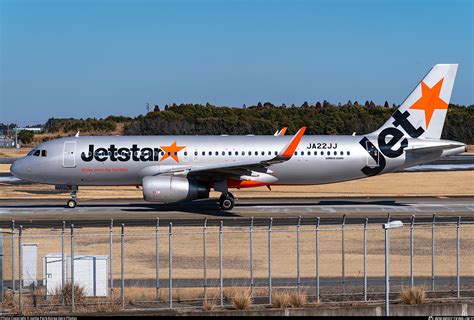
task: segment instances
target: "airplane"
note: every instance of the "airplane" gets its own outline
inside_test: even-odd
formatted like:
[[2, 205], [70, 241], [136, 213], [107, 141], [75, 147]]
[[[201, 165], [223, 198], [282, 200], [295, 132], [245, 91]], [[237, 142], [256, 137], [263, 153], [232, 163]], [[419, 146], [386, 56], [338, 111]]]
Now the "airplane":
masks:
[[70, 209], [77, 206], [78, 186], [102, 186], [133, 185], [142, 187], [144, 200], [153, 202], [168, 203], [208, 198], [211, 188], [220, 193], [219, 207], [222, 211], [234, 209], [235, 199], [229, 189], [279, 185], [308, 185], [325, 184], [364, 178], [400, 170], [467, 151], [465, 143], [440, 139], [457, 71], [458, 64], [437, 64], [427, 74], [390, 118], [376, 131], [361, 135], [304, 135], [306, 127], [301, 128], [294, 136], [286, 136], [279, 131], [275, 135], [259, 136], [250, 135], [244, 136], [78, 136], [60, 138], [42, 143], [11, 165], [11, 172], [15, 177], [37, 183], [56, 185], [56, 188], [69, 190], [71, 197], [66, 204]]

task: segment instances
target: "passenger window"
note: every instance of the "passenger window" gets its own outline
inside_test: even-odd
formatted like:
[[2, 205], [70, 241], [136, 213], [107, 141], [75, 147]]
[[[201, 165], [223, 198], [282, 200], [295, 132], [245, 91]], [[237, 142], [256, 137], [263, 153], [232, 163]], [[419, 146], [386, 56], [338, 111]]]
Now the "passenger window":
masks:
[[344, 154], [343, 151], [340, 151], [340, 155], [342, 156]]
[[276, 151], [274, 153], [276, 157], [278, 154], [278, 152]]
[[238, 155], [238, 151], [235, 151], [235, 155], [237, 156]]
[[317, 151], [314, 151], [314, 155], [317, 156]]
[[327, 151], [327, 155], [330, 155], [330, 151]]
[[225, 151], [222, 151], [222, 156], [225, 156]]
[[212, 155], [212, 151], [209, 151], [208, 154], [210, 157]]
[[47, 155], [47, 151], [46, 150], [42, 150], [41, 152], [41, 156], [44, 157], [48, 156]]
[[[196, 156], [198, 156], [198, 151], [195, 151], [194, 154]], [[204, 156], [204, 151], [203, 154]]]
[[245, 154], [245, 151], [242, 151], [242, 156], [246, 155]]
[[320, 154], [323, 155], [324, 155], [324, 151], [321, 151]]
[[265, 154], [264, 150], [263, 152], [262, 150], [261, 155], [264, 156]]
[[230, 152], [229, 150], [228, 155], [231, 156], [232, 154], [231, 150]]
[[295, 151], [294, 155], [297, 155], [297, 151]]
[[[161, 156], [164, 156], [164, 151], [161, 151]], [[135, 155], [137, 155], [137, 152], [135, 152]]]
[[248, 155], [251, 156], [251, 151], [248, 151]]
[[258, 155], [258, 151], [255, 151], [255, 155], [257, 156]]
[[184, 156], [187, 156], [187, 151], [185, 151], [184, 154]]
[[334, 155], [336, 156], [337, 155], [337, 151], [334, 151]]
[[350, 155], [350, 151], [347, 151], [347, 155]]
[[311, 155], [311, 152], [309, 151], [307, 151], [307, 155]]
[[[202, 151], [202, 156], [205, 156], [205, 151]], [[196, 154], [197, 156], [197, 151]]]
[[215, 151], [215, 155], [218, 156], [218, 151]]

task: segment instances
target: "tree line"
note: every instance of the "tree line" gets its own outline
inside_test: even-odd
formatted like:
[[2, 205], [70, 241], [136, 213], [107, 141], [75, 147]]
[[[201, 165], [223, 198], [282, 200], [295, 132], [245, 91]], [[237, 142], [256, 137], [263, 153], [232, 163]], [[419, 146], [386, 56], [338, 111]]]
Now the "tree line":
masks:
[[[102, 119], [49, 119], [44, 128], [50, 132], [75, 132], [80, 131], [95, 134], [106, 134], [116, 130], [118, 124], [123, 128], [123, 135], [218, 135], [222, 134], [237, 135], [254, 134], [259, 135], [272, 134], [283, 127], [288, 127], [288, 134], [295, 133], [301, 126], [308, 126], [307, 134], [324, 135], [346, 135], [354, 133], [361, 134], [370, 133], [382, 125], [391, 115], [397, 106], [390, 106], [387, 102], [382, 106], [375, 105], [371, 100], [362, 105], [356, 102], [349, 101], [345, 104], [334, 105], [325, 100], [323, 103], [318, 102], [312, 105], [306, 102], [302, 106], [286, 105], [275, 106], [269, 102], [252, 106], [239, 108], [194, 104], [166, 105], [163, 111], [156, 105], [152, 111], [134, 118], [118, 116], [112, 116]], [[460, 141], [467, 143], [474, 143], [474, 105], [464, 106], [450, 104], [443, 132], [442, 138]]]

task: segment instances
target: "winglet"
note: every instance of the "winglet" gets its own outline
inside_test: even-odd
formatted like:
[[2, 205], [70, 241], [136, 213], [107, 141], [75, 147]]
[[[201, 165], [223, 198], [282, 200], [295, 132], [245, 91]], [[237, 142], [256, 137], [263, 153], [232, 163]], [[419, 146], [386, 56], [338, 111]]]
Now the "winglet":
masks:
[[291, 157], [294, 153], [301, 139], [305, 132], [306, 128], [307, 127], [303, 127], [299, 129], [299, 130], [292, 139], [285, 147], [282, 152], [280, 152], [279, 156], [282, 157]]
[[288, 127], [284, 127], [280, 130], [277, 130], [274, 134], [274, 136], [284, 136], [286, 132], [287, 128]]

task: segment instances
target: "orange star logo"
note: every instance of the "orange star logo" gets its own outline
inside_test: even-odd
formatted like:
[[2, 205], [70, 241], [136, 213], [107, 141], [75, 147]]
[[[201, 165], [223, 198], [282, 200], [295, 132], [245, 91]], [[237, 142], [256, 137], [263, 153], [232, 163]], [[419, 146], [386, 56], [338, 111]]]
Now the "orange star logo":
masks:
[[429, 123], [436, 108], [437, 109], [448, 109], [448, 103], [447, 103], [439, 97], [443, 82], [443, 78], [440, 81], [431, 88], [430, 88], [422, 81], [422, 97], [413, 104], [410, 108], [411, 109], [425, 110], [425, 116], [426, 128], [428, 128]]
[[164, 155], [160, 160], [161, 161], [167, 159], [168, 157], [172, 157], [175, 161], [179, 163], [178, 152], [186, 147], [184, 146], [178, 146], [176, 145], [176, 141], [175, 141], [169, 146], [161, 146], [161, 148], [165, 154]]

